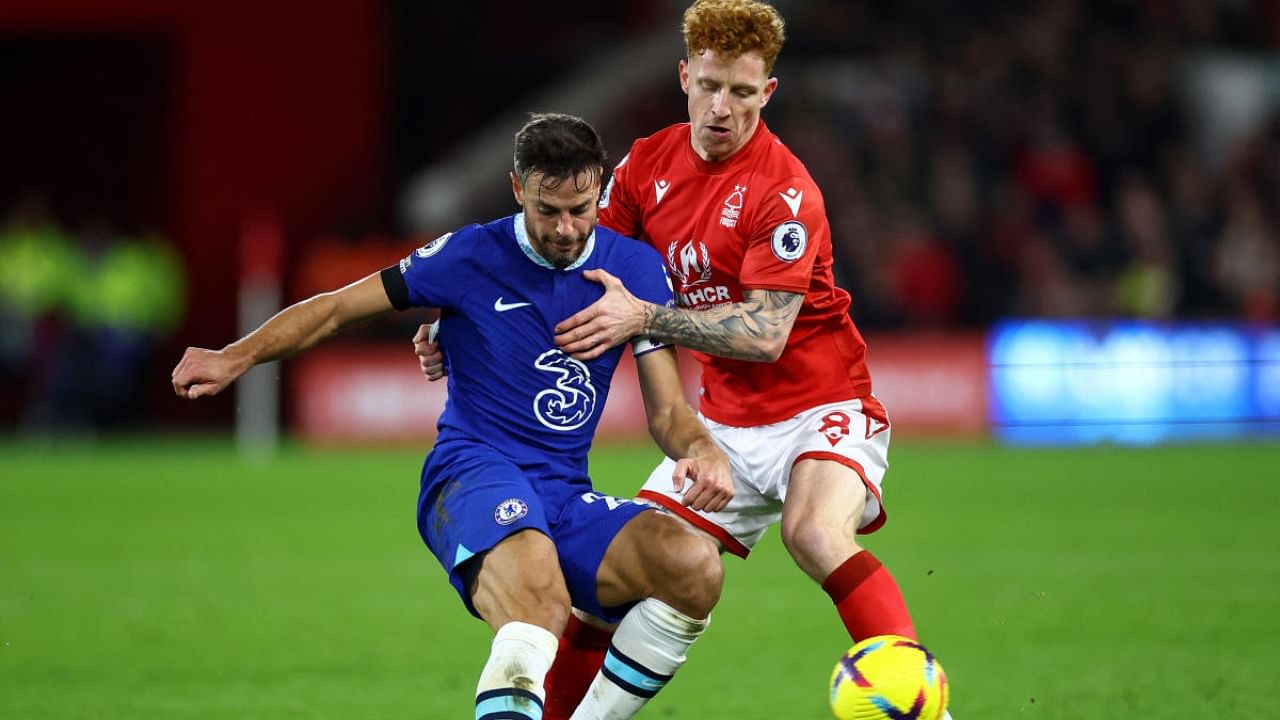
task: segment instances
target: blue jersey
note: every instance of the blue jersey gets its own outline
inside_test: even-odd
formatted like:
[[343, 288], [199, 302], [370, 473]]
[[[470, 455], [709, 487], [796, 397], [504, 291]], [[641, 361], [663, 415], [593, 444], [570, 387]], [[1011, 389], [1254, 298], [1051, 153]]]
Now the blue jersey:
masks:
[[[523, 213], [480, 225], [471, 225], [440, 237], [411, 254], [398, 265], [406, 294], [387, 280], [388, 294], [397, 306], [439, 307], [441, 345], [448, 374], [448, 400], [438, 423], [438, 445], [457, 438], [491, 445], [516, 464], [556, 465], [567, 475], [586, 478], [587, 454], [624, 347], [615, 347], [593, 361], [581, 362], [561, 352], [554, 341], [554, 325], [602, 297], [603, 285], [582, 278], [582, 271], [599, 267], [618, 277], [637, 298], [662, 305], [674, 304], [662, 257], [649, 246], [599, 226], [588, 240], [580, 258], [569, 268], [557, 269], [536, 253], [528, 241]], [[636, 353], [658, 347], [637, 339]]]
[[[642, 505], [593, 493], [587, 471], [587, 456], [623, 347], [616, 347], [591, 362], [578, 361], [560, 351], [554, 341], [554, 325], [602, 297], [604, 287], [581, 277], [585, 269], [601, 268], [620, 278], [636, 297], [660, 304], [674, 303], [661, 256], [649, 246], [598, 227], [573, 266], [557, 270], [536, 253], [528, 241], [523, 214], [471, 226], [435, 239], [381, 275], [394, 307], [441, 307], [441, 346], [448, 371], [448, 401], [439, 419], [437, 443], [424, 464], [418, 507], [418, 530], [470, 612], [479, 615], [470, 598], [469, 562], [514, 533], [528, 529], [541, 532], [554, 540], [567, 587], [575, 606], [615, 623], [627, 609], [601, 607], [595, 583], [606, 548], [625, 524], [645, 510]], [[658, 347], [635, 339], [637, 353]]]

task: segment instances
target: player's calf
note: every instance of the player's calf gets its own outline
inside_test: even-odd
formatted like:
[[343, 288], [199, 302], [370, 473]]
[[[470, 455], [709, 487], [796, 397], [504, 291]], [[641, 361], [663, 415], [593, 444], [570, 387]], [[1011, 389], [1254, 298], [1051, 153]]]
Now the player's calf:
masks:
[[481, 617], [496, 630], [491, 652], [477, 684], [476, 703], [476, 720], [542, 720], [545, 697], [543, 682], [557, 651], [558, 637], [570, 612], [569, 594], [560, 570], [555, 546], [548, 537], [537, 531], [521, 531], [505, 538], [489, 551], [474, 559], [469, 570], [474, 577], [469, 582], [472, 603]]
[[611, 544], [599, 571], [599, 597], [605, 606], [643, 597], [623, 618], [610, 643], [601, 668], [571, 719], [576, 720], [620, 720], [633, 717], [670, 679], [687, 658], [687, 650], [709, 624], [708, 615], [720, 596], [724, 574], [716, 547], [709, 539], [686, 530], [678, 520], [656, 512], [647, 512], [632, 520]]
[[600, 672], [588, 690], [584, 699], [572, 716], [572, 720], [624, 720], [632, 717], [658, 692], [664, 687], [687, 658], [687, 650], [709, 625], [709, 619], [695, 619], [681, 613], [660, 600], [651, 597], [635, 605], [623, 619], [614, 635]]
[[544, 681], [546, 696], [544, 707], [544, 720], [568, 720], [585, 695], [587, 690], [602, 666], [617, 626], [606, 625], [597, 619], [581, 617], [576, 612], [571, 616], [561, 637], [555, 660]]
[[835, 462], [809, 460], [798, 463], [793, 470], [783, 510], [782, 540], [797, 564], [828, 593], [852, 639], [856, 641], [878, 635], [892, 634], [915, 638], [916, 634], [911, 617], [896, 580], [874, 555], [860, 547], [854, 538], [865, 509], [866, 495], [862, 481], [852, 468]]
[[543, 680], [553, 661], [558, 643], [556, 635], [539, 626], [521, 622], [510, 622], [498, 629], [491, 647], [491, 653], [478, 681], [476, 695], [476, 720], [540, 720], [543, 716], [544, 691]]

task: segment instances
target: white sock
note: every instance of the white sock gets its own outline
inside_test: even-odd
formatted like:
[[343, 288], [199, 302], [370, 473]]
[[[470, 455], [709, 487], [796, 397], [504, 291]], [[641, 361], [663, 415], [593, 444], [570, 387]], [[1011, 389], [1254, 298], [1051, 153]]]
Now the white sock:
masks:
[[558, 648], [559, 639], [547, 629], [527, 623], [511, 622], [499, 628], [492, 644], [491, 653], [478, 682], [476, 694], [476, 720], [484, 720], [491, 717], [541, 719], [545, 693], [543, 683]]
[[697, 620], [686, 616], [657, 599], [649, 598], [635, 605], [623, 619], [614, 635], [603, 666], [570, 720], [626, 720], [633, 717], [667, 682], [686, 659], [686, 651], [708, 626], [709, 619]]

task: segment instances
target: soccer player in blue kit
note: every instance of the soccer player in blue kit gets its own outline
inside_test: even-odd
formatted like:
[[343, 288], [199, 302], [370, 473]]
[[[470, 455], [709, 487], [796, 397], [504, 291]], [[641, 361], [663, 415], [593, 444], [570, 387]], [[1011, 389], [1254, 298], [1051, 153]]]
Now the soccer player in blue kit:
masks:
[[[672, 303], [672, 291], [656, 250], [595, 225], [605, 151], [598, 135], [586, 121], [567, 115], [536, 115], [517, 133], [512, 188], [523, 213], [442, 235], [392, 267], [286, 308], [247, 336], [217, 351], [189, 347], [171, 375], [176, 394], [189, 400], [217, 393], [254, 365], [299, 353], [354, 322], [410, 307], [441, 307], [441, 328], [447, 336], [448, 402], [438, 421], [439, 435], [423, 466], [417, 527], [469, 611], [492, 626], [496, 638], [477, 685], [476, 720], [541, 719], [544, 677], [553, 660], [572, 605], [620, 625], [594, 688], [572, 716], [580, 720], [629, 719], [668, 681], [703, 630], [724, 578], [716, 550], [672, 517], [637, 502], [594, 493], [587, 471], [587, 454], [622, 348], [615, 348], [586, 363], [569, 357], [555, 345], [554, 324], [599, 299], [604, 289], [582, 277], [582, 271], [600, 267], [622, 278], [636, 295], [663, 306]], [[632, 341], [651, 435], [669, 457], [680, 459], [672, 480], [677, 489], [692, 481], [684, 501], [697, 509], [721, 510], [733, 495], [728, 461], [683, 399], [674, 350], [637, 337]]]

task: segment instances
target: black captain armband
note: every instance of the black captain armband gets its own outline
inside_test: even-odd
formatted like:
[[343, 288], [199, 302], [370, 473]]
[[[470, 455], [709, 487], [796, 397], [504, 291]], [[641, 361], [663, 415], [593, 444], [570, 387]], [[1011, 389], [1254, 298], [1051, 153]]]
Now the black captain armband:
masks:
[[381, 270], [380, 276], [386, 295], [396, 310], [401, 311], [406, 310], [411, 306], [407, 284], [397, 264]]

